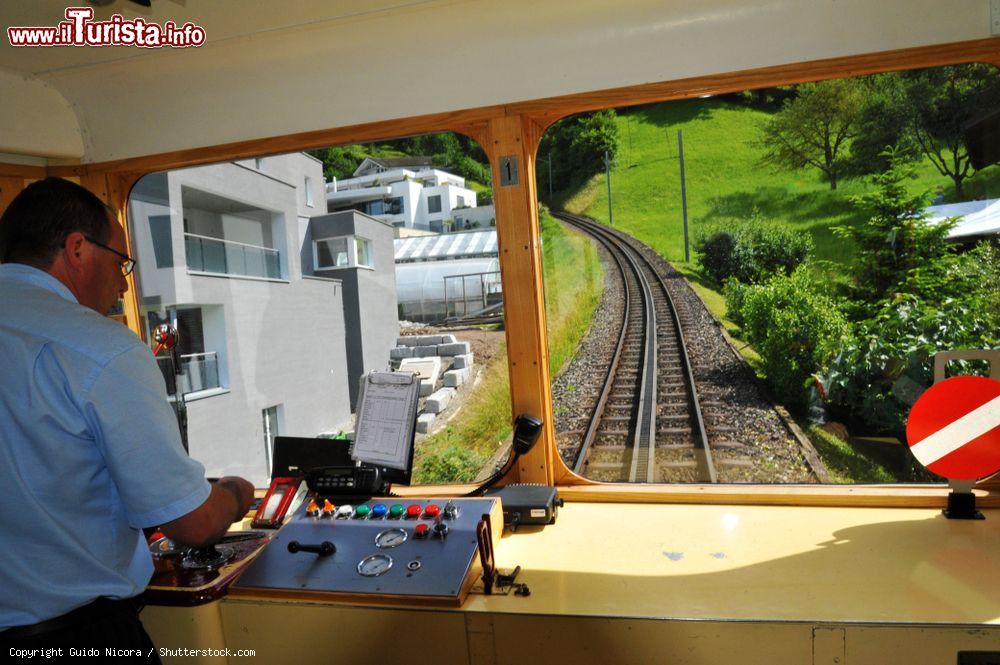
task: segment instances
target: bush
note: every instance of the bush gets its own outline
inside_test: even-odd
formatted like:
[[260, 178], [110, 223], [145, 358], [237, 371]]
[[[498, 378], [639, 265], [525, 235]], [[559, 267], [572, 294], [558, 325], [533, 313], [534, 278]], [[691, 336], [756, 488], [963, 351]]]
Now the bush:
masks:
[[416, 480], [420, 484], [437, 484], [457, 482], [471, 482], [475, 477], [486, 461], [484, 457], [472, 449], [458, 445], [450, 445], [442, 450], [431, 453], [422, 458]]
[[[859, 322], [854, 338], [849, 339], [822, 378], [829, 406], [837, 416], [851, 424], [864, 426], [873, 433], [903, 437], [910, 407], [920, 394], [933, 383], [933, 355], [939, 351], [951, 349], [980, 349], [1000, 347], [1000, 318], [983, 297], [983, 293], [976, 291], [963, 300], [950, 299], [938, 305], [928, 303], [912, 295], [904, 294], [884, 303], [876, 317]], [[985, 366], [968, 363], [958, 369], [965, 373], [985, 371]]]
[[773, 275], [788, 275], [811, 256], [813, 248], [812, 240], [808, 235], [795, 232], [780, 226], [764, 223], [754, 218], [733, 224], [733, 229], [719, 229], [696, 239], [695, 246], [699, 263], [707, 275], [721, 285], [731, 277], [748, 284], [761, 284]]
[[805, 269], [798, 269], [788, 276], [778, 275], [763, 285], [731, 287], [730, 292], [736, 294], [729, 302], [739, 307], [738, 315], [742, 323], [745, 336], [760, 354], [767, 381], [778, 398], [790, 406], [802, 408], [808, 404], [808, 385], [813, 381], [813, 377], [839, 349], [849, 330], [849, 325], [835, 300], [824, 294]]

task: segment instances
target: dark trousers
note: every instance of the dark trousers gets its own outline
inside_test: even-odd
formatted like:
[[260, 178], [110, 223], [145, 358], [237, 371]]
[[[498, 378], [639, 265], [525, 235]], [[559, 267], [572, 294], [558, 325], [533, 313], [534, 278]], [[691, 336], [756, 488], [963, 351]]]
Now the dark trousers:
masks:
[[[124, 658], [156, 663], [160, 662], [156, 649], [138, 617], [142, 604], [135, 599], [115, 600], [100, 598], [91, 603], [61, 616], [37, 624], [0, 631], [0, 646], [2, 655], [26, 658], [45, 658], [44, 652], [67, 659], [74, 656], [110, 656], [117, 660]], [[38, 650], [34, 655], [11, 653], [11, 649]], [[62, 654], [50, 650], [60, 649]]]

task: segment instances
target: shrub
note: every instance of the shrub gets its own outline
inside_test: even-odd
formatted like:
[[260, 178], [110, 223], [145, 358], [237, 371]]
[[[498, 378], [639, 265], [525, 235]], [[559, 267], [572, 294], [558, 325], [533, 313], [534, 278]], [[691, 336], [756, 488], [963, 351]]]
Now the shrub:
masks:
[[739, 313], [746, 338], [759, 352], [768, 383], [779, 399], [793, 407], [805, 407], [808, 402], [808, 385], [812, 382], [812, 378], [839, 349], [849, 330], [849, 326], [836, 301], [823, 293], [806, 269], [798, 269], [788, 276], [778, 275], [762, 285], [739, 287], [731, 292], [740, 294], [730, 302], [739, 303]]
[[708, 276], [721, 285], [730, 277], [749, 284], [761, 284], [773, 275], [788, 275], [811, 256], [813, 246], [811, 238], [807, 235], [779, 226], [762, 222], [753, 217], [734, 224], [732, 229], [718, 229], [695, 240], [695, 246], [699, 263]]
[[[984, 300], [980, 291], [962, 300], [950, 299], [937, 305], [928, 303], [912, 295], [899, 295], [894, 300], [884, 302], [877, 316], [858, 323], [855, 336], [848, 340], [822, 379], [829, 405], [836, 415], [852, 424], [865, 426], [874, 433], [888, 434], [902, 438], [905, 431], [905, 421], [911, 405], [933, 381], [933, 356], [937, 351], [962, 348], [980, 349], [1000, 346], [1000, 320]], [[964, 374], [986, 369], [968, 362], [962, 369]]]
[[441, 450], [432, 452], [421, 459], [417, 481], [421, 484], [437, 484], [455, 482], [471, 482], [486, 461], [483, 456], [472, 449], [452, 444]]

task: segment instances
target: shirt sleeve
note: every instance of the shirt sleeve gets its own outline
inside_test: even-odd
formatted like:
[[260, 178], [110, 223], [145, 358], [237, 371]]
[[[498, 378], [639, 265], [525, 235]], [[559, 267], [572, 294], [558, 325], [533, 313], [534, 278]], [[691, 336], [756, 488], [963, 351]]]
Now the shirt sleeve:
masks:
[[205, 477], [203, 465], [189, 457], [183, 449], [175, 414], [167, 399], [163, 377], [146, 345], [137, 344], [115, 357], [102, 368], [84, 399], [83, 410], [126, 511], [126, 518], [131, 526], [139, 528], [161, 525], [183, 516], [200, 506], [209, 496], [211, 489]]

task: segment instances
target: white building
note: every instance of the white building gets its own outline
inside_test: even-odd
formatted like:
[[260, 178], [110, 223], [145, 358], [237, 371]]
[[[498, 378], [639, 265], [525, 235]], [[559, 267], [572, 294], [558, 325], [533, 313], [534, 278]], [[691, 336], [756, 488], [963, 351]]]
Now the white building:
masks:
[[182, 372], [173, 391], [168, 357], [159, 358], [172, 398], [184, 394], [190, 454], [204, 464], [209, 475], [239, 474], [260, 485], [267, 485], [276, 435], [311, 436], [341, 428], [349, 422], [359, 377], [367, 370], [385, 368], [397, 334], [392, 227], [355, 212], [328, 215], [322, 201], [322, 163], [302, 152], [148, 174], [132, 190], [129, 207], [141, 310], [147, 333], [164, 322], [179, 329], [178, 349]]
[[464, 210], [477, 208], [476, 192], [466, 187], [464, 178], [433, 167], [429, 157], [378, 159], [368, 157], [360, 164], [351, 178], [332, 181], [325, 186], [329, 212], [354, 209], [385, 221], [397, 227], [424, 229], [436, 232], [451, 230], [455, 225], [456, 214]]

